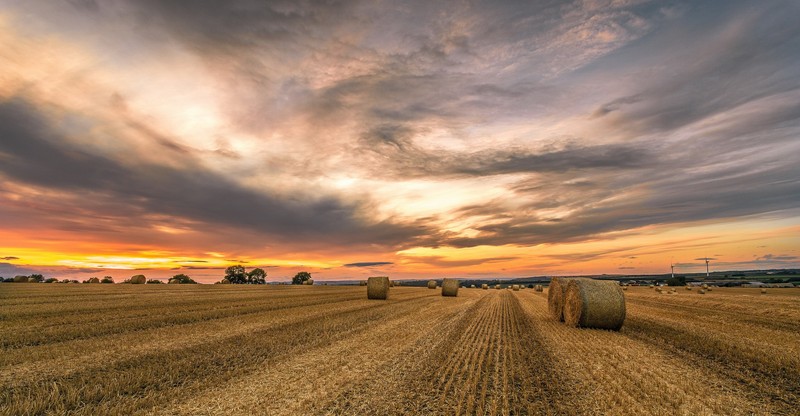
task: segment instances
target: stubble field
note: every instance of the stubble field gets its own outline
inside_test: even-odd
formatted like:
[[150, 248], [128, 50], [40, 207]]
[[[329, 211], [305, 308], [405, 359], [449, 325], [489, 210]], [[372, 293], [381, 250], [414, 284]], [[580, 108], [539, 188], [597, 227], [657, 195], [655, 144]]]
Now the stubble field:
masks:
[[718, 288], [704, 295], [682, 289], [675, 295], [659, 294], [643, 286], [626, 290], [627, 318], [621, 332], [569, 328], [551, 319], [547, 311], [547, 292], [460, 288], [457, 298], [442, 298], [438, 289], [394, 287], [387, 301], [367, 300], [365, 287], [194, 285], [112, 285], [0, 284], [0, 412], [11, 415], [42, 414], [226, 415], [231, 414], [648, 414], [796, 414], [800, 396], [800, 289], [771, 289], [763, 296], [758, 289]]

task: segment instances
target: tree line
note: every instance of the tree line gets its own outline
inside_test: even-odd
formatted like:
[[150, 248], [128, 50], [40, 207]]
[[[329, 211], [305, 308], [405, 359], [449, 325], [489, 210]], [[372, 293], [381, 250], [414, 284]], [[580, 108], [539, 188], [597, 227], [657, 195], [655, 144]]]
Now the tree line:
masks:
[[[266, 284], [267, 272], [260, 268], [254, 268], [248, 272], [242, 265], [236, 265], [225, 268], [225, 276], [217, 284]], [[97, 277], [91, 277], [81, 281], [74, 279], [68, 279], [46, 278], [41, 274], [32, 274], [30, 275], [19, 275], [12, 278], [4, 278], [0, 275], [0, 282], [19, 283], [92, 283], [112, 284], [115, 282], [112, 276]], [[163, 284], [163, 281], [156, 279], [147, 279], [143, 274], [138, 274], [120, 283], [125, 284]], [[194, 284], [198, 283], [186, 274], [176, 274], [168, 280], [168, 284]], [[313, 281], [311, 274], [305, 271], [296, 274], [292, 279], [292, 285], [298, 285], [308, 284]]]

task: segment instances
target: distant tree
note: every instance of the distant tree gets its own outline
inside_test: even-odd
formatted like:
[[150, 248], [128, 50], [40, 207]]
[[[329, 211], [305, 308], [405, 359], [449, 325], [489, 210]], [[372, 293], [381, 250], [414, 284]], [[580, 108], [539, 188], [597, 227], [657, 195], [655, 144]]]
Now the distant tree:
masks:
[[292, 282], [293, 285], [300, 285], [304, 284], [307, 280], [311, 279], [311, 277], [310, 273], [304, 271], [298, 273], [293, 277]]
[[164, 283], [160, 280], [156, 279], [150, 279], [145, 283], [150, 284], [162, 284]]
[[100, 281], [100, 283], [109, 284], [113, 284], [114, 282], [113, 277], [109, 276], [104, 276]]
[[33, 282], [40, 282], [44, 281], [44, 276], [41, 274], [31, 274], [28, 279], [28, 281]]
[[178, 284], [196, 284], [196, 282], [187, 275], [183, 274], [177, 274], [179, 275], [174, 275], [169, 281], [169, 283]]
[[243, 284], [248, 283], [248, 276], [246, 272], [244, 267], [240, 265], [236, 265], [228, 267], [225, 271], [225, 277], [230, 283], [235, 284]]
[[44, 283], [57, 283], [58, 281], [58, 279], [56, 278], [49, 278], [45, 280], [44, 279]]
[[667, 279], [665, 283], [669, 286], [686, 286], [686, 280], [685, 276], [675, 276], [677, 277]]
[[266, 284], [265, 279], [267, 275], [263, 269], [259, 268], [256, 268], [247, 273], [248, 278], [246, 283], [253, 284]]

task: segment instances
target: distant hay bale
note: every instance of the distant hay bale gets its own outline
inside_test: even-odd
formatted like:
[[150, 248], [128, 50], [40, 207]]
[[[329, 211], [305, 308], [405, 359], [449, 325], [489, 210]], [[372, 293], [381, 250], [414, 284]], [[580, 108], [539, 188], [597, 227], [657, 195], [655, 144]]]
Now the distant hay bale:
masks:
[[313, 285], [314, 284], [314, 280], [310, 278], [305, 281], [305, 284], [309, 285]]
[[563, 322], [564, 318], [563, 312], [564, 300], [567, 285], [570, 279], [554, 277], [551, 280], [548, 291], [548, 307], [550, 312], [554, 319]]
[[367, 281], [363, 280], [359, 282], [359, 286], [367, 286]]
[[690, 286], [686, 286], [686, 288], [684, 288], [688, 291], [691, 291], [692, 289], [692, 287]]
[[647, 286], [650, 288], [654, 288], [654, 285], [651, 284]]
[[34, 277], [29, 277], [27, 280], [28, 283], [38, 283], [38, 279], [37, 279]]
[[697, 292], [700, 294], [701, 294], [701, 295], [706, 293], [706, 290], [705, 289], [701, 289]]
[[767, 293], [767, 289], [766, 288], [762, 288], [760, 292], [762, 293], [760, 294], [765, 294]]
[[393, 287], [395, 286], [395, 282], [390, 280], [389, 283], [389, 287]]
[[617, 330], [621, 328], [625, 319], [626, 312], [624, 295], [619, 285], [615, 282], [587, 279], [571, 279], [567, 285], [563, 308], [564, 321], [568, 326]]
[[501, 289], [501, 285], [500, 284], [496, 284], [495, 287], [495, 289]]
[[488, 290], [489, 287], [488, 284], [482, 284], [481, 287], [484, 290]]
[[534, 288], [535, 291], [538, 292], [543, 292], [543, 285], [539, 284], [537, 284]]
[[626, 291], [628, 290], [628, 286], [622, 286], [622, 288], [621, 286], [622, 290]]
[[437, 282], [434, 280], [430, 280], [429, 282], [428, 280], [427, 287], [429, 289], [436, 289], [437, 285]]
[[457, 296], [460, 283], [457, 279], [451, 279], [447, 278], [442, 280], [442, 296], [453, 297]]
[[711, 287], [707, 287], [705, 290], [708, 292], [712, 291], [712, 288]]
[[520, 290], [520, 286], [516, 284], [511, 286], [513, 291], [518, 291]]
[[145, 276], [140, 274], [141, 275], [136, 275], [131, 277], [129, 283], [134, 284], [145, 284], [147, 280]]
[[473, 284], [469, 286], [471, 287], [469, 288], [475, 288], [477, 287]]
[[367, 289], [368, 299], [387, 299], [388, 294], [388, 290], [390, 286], [390, 282], [388, 277], [384, 276], [378, 277], [369, 277], [367, 281]]
[[100, 283], [100, 279], [96, 277], [93, 277], [88, 280], [89, 283]]
[[702, 288], [704, 289], [708, 289], [709, 288], [708, 284], [704, 284], [706, 283], [702, 284]]
[[230, 280], [226, 278], [223, 278], [220, 282], [220, 284], [231, 284]]

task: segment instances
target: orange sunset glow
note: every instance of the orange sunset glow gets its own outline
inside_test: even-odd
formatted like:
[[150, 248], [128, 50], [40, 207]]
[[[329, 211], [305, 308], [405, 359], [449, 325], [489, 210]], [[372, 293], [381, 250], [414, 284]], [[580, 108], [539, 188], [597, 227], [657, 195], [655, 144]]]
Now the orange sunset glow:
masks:
[[46, 277], [82, 279], [110, 274], [118, 281], [140, 273], [156, 279], [184, 273], [203, 283], [219, 281], [228, 265], [265, 268], [268, 281], [288, 281], [297, 271], [310, 271], [316, 281], [360, 279], [378, 274], [400, 279], [436, 277], [474, 278], [590, 274], [644, 274], [704, 271], [707, 256], [713, 270], [800, 268], [800, 30], [792, 18], [800, 7], [796, 2], [650, 2], [646, 1], [512, 2], [198, 2], [191, 12], [172, 1], [0, 2], [0, 264], [0, 277], [42, 272]]

